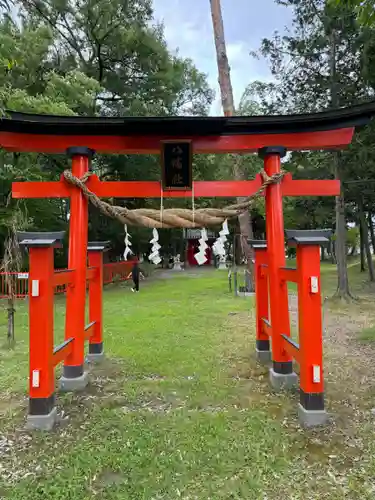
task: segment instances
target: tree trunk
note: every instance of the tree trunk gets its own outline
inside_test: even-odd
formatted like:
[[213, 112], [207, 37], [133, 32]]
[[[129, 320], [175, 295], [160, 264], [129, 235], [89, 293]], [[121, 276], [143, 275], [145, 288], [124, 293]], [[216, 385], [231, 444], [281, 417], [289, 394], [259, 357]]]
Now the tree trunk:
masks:
[[236, 242], [235, 247], [236, 250], [235, 255], [235, 262], [236, 266], [240, 266], [242, 262], [242, 256], [243, 258], [241, 243], [241, 235], [237, 233], [235, 235]]
[[363, 208], [362, 200], [359, 200], [358, 206], [359, 208], [359, 216], [361, 224], [361, 229], [363, 240], [366, 255], [370, 281], [373, 282], [375, 281], [375, 274], [371, 251], [370, 246], [368, 231], [368, 227], [365, 215]]
[[360, 272], [364, 272], [365, 270], [365, 250], [363, 234], [364, 231], [362, 225], [361, 220], [360, 223]]
[[9, 297], [7, 303], [7, 335], [8, 345], [11, 346], [14, 344], [15, 340], [14, 316], [15, 311], [14, 306], [14, 299], [13, 297]]
[[335, 241], [331, 239], [330, 244], [330, 249], [331, 263], [333, 264], [337, 264], [336, 258], [335, 247]]
[[[224, 28], [220, 0], [210, 0], [211, 12], [215, 42], [218, 70], [218, 77], [221, 95], [221, 99], [223, 110], [225, 116], [233, 116], [235, 112], [234, 100], [230, 74], [230, 68], [227, 55]], [[247, 279], [246, 285], [249, 291], [254, 291], [254, 274], [252, 261], [254, 257], [252, 248], [248, 245], [247, 240], [253, 237], [252, 231], [251, 218], [249, 212], [244, 212], [238, 217], [241, 235], [241, 246], [244, 250], [247, 261], [247, 265], [248, 273], [246, 273]], [[239, 156], [233, 156], [233, 175], [236, 181], [244, 179], [244, 175], [239, 162]], [[244, 198], [238, 198], [237, 203], [243, 202]]]
[[372, 253], [375, 253], [375, 239], [374, 228], [371, 211], [369, 211], [368, 214], [368, 222], [370, 231], [372, 248]]
[[[338, 281], [336, 295], [337, 297], [348, 300], [351, 296], [349, 285], [347, 267], [346, 233], [345, 208], [344, 194], [341, 183], [341, 193], [336, 199], [336, 237], [335, 248], [338, 276]], [[338, 167], [339, 161], [338, 153], [335, 153], [335, 171], [335, 178], [340, 180], [339, 165]]]
[[[336, 197], [336, 234], [335, 249], [337, 265], [338, 279], [337, 290], [335, 295], [342, 299], [348, 300], [352, 297], [349, 288], [347, 265], [346, 234], [345, 205], [343, 186], [340, 168], [340, 152], [333, 152], [334, 173], [335, 178], [340, 181], [341, 188], [340, 195]], [[330, 69], [330, 77], [331, 83], [330, 87], [331, 95], [331, 108], [337, 108], [339, 104], [338, 99], [337, 76], [336, 66], [337, 64], [337, 46], [335, 29], [332, 29], [330, 36], [330, 55], [329, 59]]]

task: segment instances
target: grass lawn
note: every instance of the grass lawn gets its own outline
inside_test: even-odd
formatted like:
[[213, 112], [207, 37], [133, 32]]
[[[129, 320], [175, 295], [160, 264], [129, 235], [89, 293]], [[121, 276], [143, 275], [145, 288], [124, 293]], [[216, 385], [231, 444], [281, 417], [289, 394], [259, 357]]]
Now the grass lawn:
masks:
[[[252, 298], [235, 298], [229, 293], [226, 272], [209, 270], [196, 275], [155, 280], [145, 283], [139, 295], [132, 294], [128, 286], [107, 288], [105, 294], [105, 339], [106, 361], [100, 365], [90, 367], [90, 385], [83, 394], [56, 394], [61, 421], [52, 433], [28, 433], [23, 428], [27, 407], [27, 308], [20, 302], [16, 316], [17, 345], [14, 350], [0, 349], [0, 499], [25, 500], [107, 500], [244, 499], [248, 500], [331, 499], [373, 499], [375, 494], [374, 477], [375, 470], [374, 417], [371, 412], [371, 402], [375, 405], [375, 385], [370, 376], [370, 363], [366, 364], [361, 389], [349, 369], [355, 361], [350, 356], [373, 359], [373, 350], [357, 353], [355, 335], [349, 349], [345, 343], [335, 343], [337, 332], [333, 328], [326, 341], [327, 405], [334, 414], [334, 423], [320, 430], [301, 431], [297, 419], [298, 394], [273, 394], [268, 384], [267, 370], [254, 361], [254, 318]], [[370, 322], [368, 299], [360, 305], [333, 306], [328, 326], [337, 318], [343, 318], [347, 325], [354, 314]], [[65, 304], [63, 298], [57, 298], [55, 308], [57, 340], [62, 336]], [[323, 269], [324, 289], [329, 293], [335, 276], [331, 266]], [[363, 291], [362, 276], [350, 268], [356, 291]], [[0, 321], [0, 336], [5, 339], [5, 314]], [[360, 321], [355, 334], [364, 328]]]

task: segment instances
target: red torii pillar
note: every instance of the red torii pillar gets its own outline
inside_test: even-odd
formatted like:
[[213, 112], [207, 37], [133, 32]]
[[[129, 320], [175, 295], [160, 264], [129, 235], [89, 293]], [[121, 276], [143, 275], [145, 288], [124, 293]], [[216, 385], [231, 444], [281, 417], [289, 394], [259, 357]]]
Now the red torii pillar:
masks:
[[[88, 237], [88, 201], [79, 189], [71, 190], [70, 201], [69, 240], [68, 269], [75, 269], [76, 277], [75, 286], [67, 288], [66, 309], [65, 340], [71, 337], [76, 339], [71, 353], [64, 362], [63, 373], [60, 382], [60, 389], [64, 391], [74, 391], [84, 389], [88, 382], [88, 373], [84, 371], [84, 347], [85, 339], [84, 335], [85, 327], [86, 283]], [[91, 149], [84, 147], [72, 147], [67, 150], [68, 155], [72, 160], [72, 174], [79, 178], [85, 175], [90, 169], [92, 157], [94, 153]]]
[[[281, 277], [281, 270], [286, 266], [283, 208], [283, 195], [290, 194], [294, 195], [303, 194], [318, 196], [338, 195], [340, 191], [340, 183], [336, 180], [314, 181], [292, 181], [295, 185], [295, 190], [293, 184], [285, 190], [286, 176], [280, 182], [267, 187], [265, 195], [266, 201], [266, 247], [257, 249], [256, 268], [257, 286], [261, 288], [257, 291], [257, 299], [263, 296], [262, 303], [257, 300], [257, 312], [270, 319], [257, 326], [256, 349], [258, 361], [265, 362], [271, 359], [269, 340], [266, 335], [262, 334], [263, 328], [272, 330], [272, 366], [270, 370], [270, 383], [276, 390], [296, 386], [298, 379], [297, 375], [293, 371], [293, 359], [284, 347], [282, 337], [290, 337], [290, 326], [287, 281]], [[258, 153], [263, 160], [266, 173], [271, 176], [280, 172], [281, 168], [281, 159], [286, 153], [286, 148], [279, 146], [261, 148]], [[263, 264], [267, 264], [268, 285], [262, 271]], [[304, 313], [302, 309], [299, 313], [300, 320]]]
[[[286, 261], [285, 250], [282, 190], [281, 183], [276, 183], [269, 186], [266, 191], [266, 230], [269, 277], [269, 284], [270, 316], [273, 334], [272, 339], [272, 367], [270, 371], [270, 383], [276, 389], [283, 387], [292, 387], [298, 383], [298, 376], [293, 372], [292, 357], [284, 350], [280, 341], [282, 333], [290, 337], [290, 327], [287, 283], [280, 279], [280, 268], [285, 267]], [[263, 159], [266, 173], [270, 176], [281, 172], [281, 158], [285, 156], [286, 149], [280, 146], [261, 148], [258, 155]]]
[[89, 325], [93, 325], [94, 332], [92, 337], [90, 337], [89, 350], [86, 359], [90, 362], [95, 362], [100, 361], [104, 358], [103, 339], [103, 258], [103, 254], [108, 248], [109, 242], [88, 242], [88, 261], [89, 267], [96, 269], [97, 275], [95, 280], [90, 281], [89, 286]]

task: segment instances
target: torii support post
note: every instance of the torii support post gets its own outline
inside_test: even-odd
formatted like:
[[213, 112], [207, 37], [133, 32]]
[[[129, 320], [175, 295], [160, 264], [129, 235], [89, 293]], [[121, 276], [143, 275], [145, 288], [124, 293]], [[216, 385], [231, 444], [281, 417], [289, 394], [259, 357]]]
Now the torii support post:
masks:
[[54, 248], [61, 247], [61, 243], [64, 233], [27, 233], [19, 232], [17, 235], [21, 246], [29, 248], [29, 380], [29, 411], [27, 419], [27, 428], [32, 429], [51, 430], [56, 420], [57, 414], [55, 403], [55, 383], [53, 358], [54, 344]]
[[[318, 234], [324, 234], [324, 231], [286, 231], [289, 245], [297, 248], [298, 319], [299, 339], [298, 361], [300, 368], [300, 402], [298, 407], [299, 419], [302, 426], [311, 427], [324, 424], [329, 419], [324, 407], [323, 358], [323, 338], [321, 282], [320, 271], [320, 247], [329, 245], [329, 239]], [[331, 232], [327, 229], [326, 235]]]
[[[74, 188], [70, 196], [70, 221], [68, 267], [76, 272], [76, 286], [67, 288], [66, 308], [65, 341], [72, 337], [75, 339], [72, 352], [64, 361], [63, 374], [60, 380], [60, 388], [64, 391], [76, 391], [84, 389], [88, 382], [88, 374], [84, 370], [85, 315], [86, 293], [86, 284], [88, 225], [88, 202], [79, 188]], [[72, 158], [72, 174], [79, 178], [85, 175], [89, 170], [93, 151], [85, 147], [72, 147], [67, 150], [68, 156]]]
[[89, 351], [86, 357], [87, 361], [92, 362], [97, 362], [102, 360], [104, 356], [103, 339], [103, 254], [108, 248], [109, 242], [88, 242], [88, 260], [90, 268], [95, 268], [95, 277], [89, 283], [89, 325], [92, 325], [92, 334], [89, 338]]
[[[294, 387], [297, 383], [297, 376], [293, 371], [292, 357], [283, 349], [282, 334], [290, 338], [290, 325], [288, 303], [288, 294], [287, 283], [281, 279], [279, 269], [285, 267], [286, 260], [285, 255], [282, 191], [281, 182], [267, 187], [265, 196], [266, 200], [266, 230], [268, 261], [268, 272], [270, 307], [270, 331], [272, 335], [272, 367], [270, 371], [270, 382], [274, 389], [279, 390], [284, 387]], [[279, 146], [261, 148], [258, 155], [264, 159], [264, 167], [267, 174], [271, 176], [281, 172], [281, 157], [285, 156], [286, 148]]]
[[256, 311], [256, 357], [258, 361], [265, 364], [271, 361], [271, 357], [269, 333], [267, 329], [267, 323], [269, 323], [269, 300], [267, 267], [264, 267], [268, 264], [267, 249], [267, 245], [266, 241], [258, 240], [248, 240], [249, 245], [254, 249], [255, 255], [255, 289]]

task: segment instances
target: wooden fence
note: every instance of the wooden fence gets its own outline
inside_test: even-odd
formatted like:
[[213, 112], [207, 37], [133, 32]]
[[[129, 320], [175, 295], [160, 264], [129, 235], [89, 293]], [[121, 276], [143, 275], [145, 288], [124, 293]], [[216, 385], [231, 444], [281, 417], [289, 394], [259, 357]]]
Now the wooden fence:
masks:
[[[5, 299], [9, 298], [9, 281], [6, 276], [11, 276], [11, 281], [15, 289], [15, 298], [24, 298], [28, 295], [29, 277], [29, 272], [15, 273], [4, 273], [4, 272], [0, 274], [0, 299]], [[103, 284], [107, 284], [122, 281], [126, 281], [132, 266], [132, 262], [126, 261], [120, 261], [122, 262], [108, 263], [103, 265]], [[66, 285], [59, 285], [55, 287], [55, 294], [65, 293], [66, 289]]]

